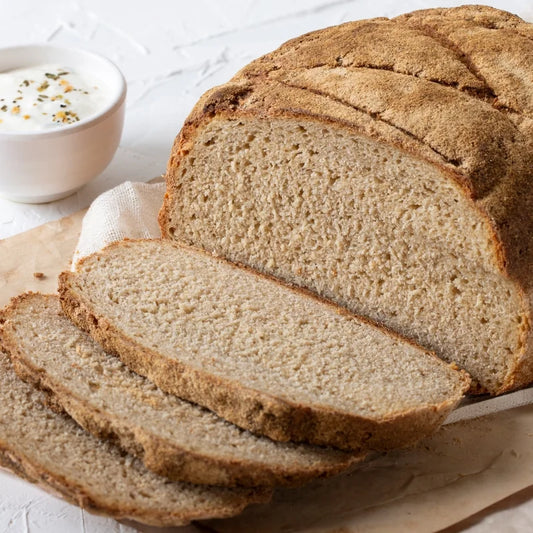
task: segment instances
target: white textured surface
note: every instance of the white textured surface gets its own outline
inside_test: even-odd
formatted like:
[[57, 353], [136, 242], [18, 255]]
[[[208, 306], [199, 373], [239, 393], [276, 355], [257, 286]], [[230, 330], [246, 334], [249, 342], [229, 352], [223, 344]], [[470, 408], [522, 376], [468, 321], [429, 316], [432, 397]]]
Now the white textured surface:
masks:
[[[121, 146], [113, 162], [101, 176], [73, 196], [55, 203], [38, 206], [17, 205], [0, 199], [0, 238], [16, 234], [49, 221], [65, 216], [87, 206], [98, 194], [125, 180], [138, 181], [148, 180], [163, 172], [173, 139], [191, 107], [205, 90], [228, 79], [234, 72], [255, 57], [276, 47], [287, 39], [311, 30], [349, 20], [377, 16], [392, 16], [410, 10], [437, 6], [452, 6], [475, 1], [423, 0], [282, 0], [142, 0], [1, 0], [0, 5], [0, 46], [45, 42], [78, 46], [104, 54], [117, 63], [127, 78], [129, 90], [125, 128]], [[7, 474], [0, 473], [0, 532], [59, 533], [77, 531], [90, 533], [134, 531], [129, 527], [85, 513]], [[527, 503], [517, 508], [493, 515], [476, 525], [471, 531], [533, 531], [533, 504]], [[533, 22], [533, 2], [529, 0], [484, 0], [487, 4], [514, 12]], [[181, 531], [197, 531], [195, 527]]]

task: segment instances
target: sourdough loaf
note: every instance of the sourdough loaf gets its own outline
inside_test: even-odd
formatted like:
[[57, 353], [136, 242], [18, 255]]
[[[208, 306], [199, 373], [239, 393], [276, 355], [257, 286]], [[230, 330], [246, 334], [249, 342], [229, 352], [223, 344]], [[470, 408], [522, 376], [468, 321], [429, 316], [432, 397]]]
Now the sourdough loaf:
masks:
[[123, 453], [117, 448], [86, 433], [69, 417], [52, 411], [44, 405], [48, 400], [44, 394], [18, 379], [13, 370], [6, 355], [0, 350], [0, 465], [87, 510], [119, 519], [131, 519], [148, 524], [161, 526], [182, 525], [196, 519], [234, 516], [249, 504], [269, 500], [269, 490], [233, 489], [171, 482], [147, 470], [141, 462]]
[[159, 218], [163, 236], [207, 251], [311, 290], [355, 312], [379, 322], [465, 368], [481, 386], [495, 395], [530, 383], [533, 376], [532, 308], [533, 296], [533, 26], [511, 14], [481, 5], [419, 11], [390, 20], [383, 18], [353, 22], [300, 36], [245, 67], [229, 82], [206, 93], [192, 111], [174, 145], [166, 173], [167, 193]]
[[266, 438], [257, 437], [221, 419], [209, 411], [157, 389], [152, 383], [127, 369], [118, 358], [107, 354], [88, 336], [61, 314], [58, 297], [38, 294], [25, 294], [13, 300], [4, 313], [5, 322], [2, 335], [3, 346], [9, 354], [17, 374], [25, 380], [48, 392], [81, 425], [96, 436], [113, 440], [131, 454], [140, 457], [148, 468], [171, 479], [195, 483], [227, 486], [288, 485], [302, 484], [314, 478], [335, 474], [362, 460], [363, 456], [304, 444], [278, 443]]
[[175, 245], [168, 240], [120, 241], [81, 261], [74, 272], [65, 272], [60, 275], [59, 290], [63, 310], [77, 325], [86, 330], [110, 352], [117, 354], [132, 370], [148, 378], [162, 389], [206, 407], [243, 428], [282, 441], [304, 441], [351, 450], [368, 449], [386, 449], [412, 444], [435, 429], [459, 400], [470, 380], [433, 355], [402, 339], [310, 294], [284, 286], [277, 281], [196, 250]]

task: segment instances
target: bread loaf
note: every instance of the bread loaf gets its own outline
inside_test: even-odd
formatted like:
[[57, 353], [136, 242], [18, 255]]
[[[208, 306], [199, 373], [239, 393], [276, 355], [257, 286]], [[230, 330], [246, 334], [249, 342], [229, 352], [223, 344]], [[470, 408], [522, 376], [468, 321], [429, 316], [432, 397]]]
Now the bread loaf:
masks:
[[532, 307], [533, 297], [533, 26], [506, 12], [480, 5], [414, 12], [391, 20], [383, 18], [353, 22], [303, 35], [245, 67], [231, 81], [206, 93], [194, 108], [174, 144], [166, 175], [167, 193], [159, 218], [163, 236], [210, 252], [309, 289], [357, 313], [381, 323], [465, 368], [482, 387], [495, 395], [529, 384], [533, 377]]
[[412, 444], [435, 429], [460, 399], [470, 380], [433, 355], [402, 339], [312, 295], [286, 287], [276, 281], [195, 250], [174, 245], [169, 240], [120, 241], [78, 263], [76, 271], [61, 273], [59, 289], [63, 310], [78, 326], [87, 331], [110, 352], [117, 354], [132, 370], [148, 378], [162, 389], [208, 408], [242, 428], [282, 441], [303, 441], [351, 450], [368, 449], [387, 449]]
[[4, 313], [5, 322], [2, 335], [2, 346], [7, 350], [19, 376], [45, 390], [81, 425], [96, 436], [114, 441], [131, 454], [140, 457], [148, 468], [161, 475], [178, 481], [225, 486], [289, 485], [302, 484], [314, 478], [338, 473], [362, 460], [364, 456], [304, 444], [280, 443], [252, 435], [221, 419], [207, 410], [159, 390], [152, 383], [127, 369], [116, 357], [107, 354], [88, 336], [61, 314], [58, 297], [38, 294], [25, 294], [13, 300]]
[[84, 431], [68, 416], [56, 413], [45, 407], [47, 399], [45, 395], [17, 378], [6, 355], [0, 350], [0, 465], [87, 510], [119, 519], [132, 519], [143, 523], [160, 526], [182, 525], [196, 519], [233, 516], [243, 510], [248, 504], [267, 501], [270, 496], [269, 490], [232, 489], [171, 482], [149, 471], [137, 460], [108, 443], [94, 438]]

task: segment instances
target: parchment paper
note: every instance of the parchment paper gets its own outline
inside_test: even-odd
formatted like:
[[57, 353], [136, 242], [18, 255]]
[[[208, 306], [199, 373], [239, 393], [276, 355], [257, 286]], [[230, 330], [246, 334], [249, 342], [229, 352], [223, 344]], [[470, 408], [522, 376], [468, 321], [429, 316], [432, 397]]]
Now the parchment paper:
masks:
[[[380, 458], [356, 471], [330, 480], [320, 481], [301, 489], [277, 490], [273, 504], [252, 507], [239, 517], [227, 520], [210, 521], [199, 528], [223, 533], [296, 531], [339, 533], [403, 531], [411, 533], [436, 531], [454, 524], [533, 484], [533, 406], [529, 405], [481, 418], [448, 425], [415, 449], [396, 452]], [[55, 292], [57, 273], [67, 268], [77, 243], [83, 211], [74, 215], [7, 239], [0, 241], [0, 305], [4, 305], [12, 297], [26, 290]], [[136, 525], [140, 531], [184, 531], [180, 528], [159, 530]], [[33, 276], [37, 271], [45, 274], [41, 279]]]
[[272, 504], [252, 507], [235, 519], [210, 521], [209, 526], [219, 533], [259, 533], [303, 531], [307, 532], [352, 533], [434, 532], [460, 521], [514, 492], [533, 484], [533, 406], [526, 406], [474, 420], [460, 422], [445, 426], [415, 449], [395, 452], [374, 460], [350, 474], [323, 481], [298, 490], [278, 490]]
[[[86, 209], [65, 218], [48, 223], [29, 231], [0, 241], [0, 308], [8, 303], [10, 298], [28, 290], [46, 293], [55, 293], [57, 289], [57, 277], [61, 271], [70, 269], [70, 262], [78, 240], [82, 220]], [[34, 273], [41, 273], [44, 277], [35, 277]]]

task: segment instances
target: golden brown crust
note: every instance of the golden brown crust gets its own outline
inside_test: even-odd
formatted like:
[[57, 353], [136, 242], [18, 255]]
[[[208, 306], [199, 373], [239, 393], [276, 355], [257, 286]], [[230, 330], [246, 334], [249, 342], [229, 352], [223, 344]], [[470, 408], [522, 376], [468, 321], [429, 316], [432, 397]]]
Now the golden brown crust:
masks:
[[[88, 301], [75, 287], [77, 273], [63, 272], [59, 278], [59, 291], [61, 304], [64, 312], [78, 327], [87, 332], [109, 352], [116, 355], [135, 372], [148, 378], [163, 390], [208, 408], [227, 420], [252, 432], [267, 436], [278, 441], [308, 442], [312, 444], [331, 446], [350, 451], [383, 450], [411, 445], [436, 429], [458, 402], [469, 386], [471, 380], [464, 372], [460, 373], [461, 386], [456, 395], [438, 405], [432, 404], [405, 412], [397, 412], [381, 419], [371, 419], [340, 411], [305, 405], [285, 400], [191, 367], [179, 361], [147, 348], [137, 341], [129, 337], [104, 316], [99, 314]], [[311, 299], [318, 300], [340, 314], [354, 316], [349, 312], [303, 289], [291, 287], [283, 283], [290, 290]], [[134, 241], [121, 241], [108, 245], [103, 251], [83, 259], [78, 265], [77, 270], [81, 270], [86, 262], [110, 249], [123, 247]], [[187, 248], [199, 254], [210, 255], [205, 252], [173, 243], [176, 248]], [[220, 258], [211, 258], [235, 268], [241, 268]], [[253, 276], [272, 278], [248, 269]], [[383, 333], [396, 338], [400, 337], [382, 328]], [[421, 349], [426, 355], [431, 353]]]
[[493, 249], [493, 259], [503, 274], [514, 280], [524, 304], [517, 312], [521, 317], [521, 346], [498, 394], [528, 384], [533, 380], [533, 199], [531, 192], [533, 165], [533, 26], [511, 14], [484, 6], [464, 6], [459, 8], [418, 11], [390, 20], [384, 18], [353, 22], [307, 34], [287, 42], [277, 50], [258, 59], [243, 69], [229, 82], [206, 93], [195, 106], [175, 142], [167, 169], [167, 192], [159, 218], [163, 237], [169, 237], [168, 216], [173, 206], [173, 184], [177, 179], [180, 163], [187, 154], [204, 125], [211, 120], [252, 117], [270, 120], [279, 118], [313, 120], [346, 129], [396, 147], [437, 166], [460, 185], [474, 208], [484, 217]]
[[[52, 380], [46, 373], [35, 366], [22, 350], [10, 320], [17, 311], [18, 306], [35, 297], [35, 293], [27, 293], [14, 298], [4, 311], [5, 323], [2, 332], [2, 345], [9, 355], [15, 371], [20, 378], [46, 393], [54, 404], [60, 406], [84, 428], [96, 437], [107, 440], [140, 458], [149, 469], [172, 480], [203, 484], [225, 486], [294, 486], [301, 485], [313, 479], [334, 475], [363, 460], [365, 455], [348, 454], [341, 460], [305, 469], [296, 467], [284, 469], [260, 462], [252, 462], [244, 460], [230, 461], [224, 457], [207, 456], [201, 453], [182, 448], [140, 427], [130, 427], [126, 421], [117, 419], [109, 412], [92, 408], [84, 398], [80, 397], [70, 388]], [[47, 295], [38, 295], [44, 298], [56, 300], [57, 296]]]

